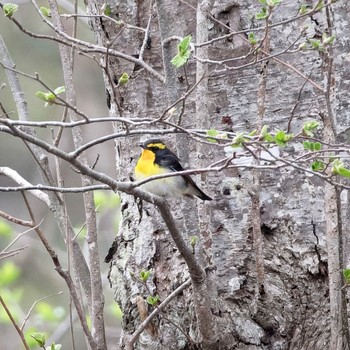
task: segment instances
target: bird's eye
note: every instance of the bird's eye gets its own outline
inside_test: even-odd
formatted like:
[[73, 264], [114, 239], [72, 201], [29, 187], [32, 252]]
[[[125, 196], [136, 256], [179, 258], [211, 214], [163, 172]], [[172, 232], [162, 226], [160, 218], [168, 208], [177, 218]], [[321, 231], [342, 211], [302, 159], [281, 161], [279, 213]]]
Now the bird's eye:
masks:
[[153, 147], [154, 152], [155, 151], [159, 150], [159, 147], [155, 146], [156, 147]]

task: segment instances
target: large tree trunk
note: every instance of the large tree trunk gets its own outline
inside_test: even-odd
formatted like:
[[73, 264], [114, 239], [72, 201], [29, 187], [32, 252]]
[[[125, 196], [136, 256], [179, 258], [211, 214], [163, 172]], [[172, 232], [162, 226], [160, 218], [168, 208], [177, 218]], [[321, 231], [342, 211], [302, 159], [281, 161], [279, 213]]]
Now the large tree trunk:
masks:
[[[203, 347], [218, 338], [219, 349], [287, 349], [302, 350], [326, 349], [330, 343], [331, 329], [326, 239], [326, 224], [328, 211], [324, 209], [324, 182], [315, 176], [306, 176], [304, 172], [291, 168], [260, 171], [259, 201], [250, 203], [255, 197], [249, 195], [256, 189], [250, 170], [226, 169], [217, 173], [209, 173], [195, 179], [215, 200], [202, 204], [197, 200], [168, 200], [185, 241], [190, 245], [191, 235], [200, 237], [195, 249], [197, 259], [206, 270], [206, 280], [199, 290], [193, 285], [187, 288], [173, 300], [141, 335], [135, 345], [136, 349], [186, 349]], [[176, 41], [166, 41], [171, 36], [185, 36], [192, 33], [196, 43], [230, 32], [263, 25], [253, 18], [261, 7], [257, 1], [217, 1], [213, 6], [203, 0], [200, 10], [194, 1], [189, 3], [159, 0], [151, 7], [149, 1], [110, 2], [112, 15], [129, 24], [146, 27], [153, 7], [149, 42], [144, 53], [146, 61], [165, 77], [165, 84], [138, 66], [109, 57], [110, 70], [118, 77], [126, 70], [131, 78], [126, 87], [115, 88], [117, 100], [112, 102], [113, 113], [119, 113], [116, 101], [125, 117], [160, 117], [163, 111], [187, 90], [186, 79], [192, 84], [208, 72], [208, 68], [191, 61], [184, 70], [172, 67], [169, 61], [176, 53]], [[122, 208], [123, 218], [111, 267], [110, 279], [116, 300], [124, 311], [122, 343], [126, 343], [148, 311], [145, 302], [148, 294], [159, 295], [161, 302], [189, 277], [188, 269], [156, 208], [151, 204], [139, 202], [125, 195]], [[197, 91], [188, 98], [180, 126], [186, 129], [196, 128], [232, 131], [251, 131], [260, 124], [258, 108], [261, 65], [252, 66], [204, 78]], [[291, 131], [298, 132], [306, 117], [323, 111], [326, 106], [324, 93], [310, 82], [300, 91], [306, 79], [279, 61], [270, 59], [267, 72], [264, 123], [286, 131], [292, 112]], [[350, 42], [348, 38], [350, 7], [349, 2], [339, 1], [333, 8], [336, 14], [333, 29], [339, 41], [335, 44], [336, 99], [332, 100], [339, 130], [349, 122], [349, 109], [344, 107], [348, 94], [349, 67], [345, 65]], [[169, 135], [161, 136], [178, 154], [186, 167], [206, 166], [224, 157], [233, 150], [212, 145], [197, 145], [186, 136]], [[300, 29], [308, 24], [307, 35], [316, 37], [327, 29], [325, 10], [319, 13], [270, 29], [271, 55], [285, 49], [300, 35]], [[234, 36], [204, 49], [197, 49], [196, 56], [202, 58], [223, 59], [247, 55], [251, 46], [242, 36]], [[322, 87], [323, 80], [317, 51], [282, 56], [278, 58], [296, 68]], [[131, 176], [139, 152], [137, 148], [138, 137], [118, 146], [120, 178]], [[137, 55], [143, 43], [143, 36], [126, 29], [112, 45]], [[274, 12], [273, 23], [281, 21], [298, 13], [299, 3], [287, 0]], [[200, 292], [208, 296], [209, 319], [199, 319]], [[139, 280], [140, 270], [151, 270], [151, 277], [147, 282], [148, 289]], [[263, 241], [258, 243], [252, 229], [259, 222]], [[279, 150], [281, 156], [288, 156], [298, 151], [291, 146]], [[103, 28], [111, 39], [116, 33], [116, 27], [107, 25]], [[253, 203], [260, 205], [260, 217], [252, 216]], [[205, 17], [209, 10], [225, 27]], [[179, 104], [171, 122], [177, 123], [181, 109]], [[227, 65], [236, 66], [249, 62], [242, 58]], [[96, 22], [100, 42], [107, 40]], [[105, 77], [109, 94], [113, 95], [109, 79]], [[161, 134], [165, 126], [157, 123]], [[212, 334], [205, 334], [208, 324]]]

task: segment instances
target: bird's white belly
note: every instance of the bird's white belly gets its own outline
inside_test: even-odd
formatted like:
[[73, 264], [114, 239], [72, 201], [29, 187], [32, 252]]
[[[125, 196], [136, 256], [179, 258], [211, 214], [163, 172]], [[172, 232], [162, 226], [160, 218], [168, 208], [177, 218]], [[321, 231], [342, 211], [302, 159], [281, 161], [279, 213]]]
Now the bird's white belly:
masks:
[[[146, 191], [159, 196], [166, 197], [179, 197], [186, 193], [186, 184], [184, 179], [180, 176], [172, 176], [174, 177], [169, 177], [162, 179], [153, 180], [146, 183], [140, 186], [140, 188]], [[139, 174], [136, 177], [138, 181], [148, 178]]]

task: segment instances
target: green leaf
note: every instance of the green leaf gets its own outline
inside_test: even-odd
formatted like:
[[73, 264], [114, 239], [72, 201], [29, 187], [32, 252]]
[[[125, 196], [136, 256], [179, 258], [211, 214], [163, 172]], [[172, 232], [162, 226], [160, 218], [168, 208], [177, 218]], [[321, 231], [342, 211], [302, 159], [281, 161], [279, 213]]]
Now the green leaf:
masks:
[[323, 171], [325, 168], [325, 164], [321, 161], [318, 160], [314, 161], [311, 165], [311, 169], [316, 172], [319, 171]]
[[308, 39], [309, 43], [311, 44], [311, 48], [317, 51], [322, 51], [320, 52], [324, 51], [324, 48], [320, 40], [312, 39]]
[[344, 279], [346, 284], [349, 284], [350, 282], [350, 269], [348, 268], [346, 269], [344, 269], [343, 272]]
[[188, 60], [190, 56], [190, 43], [192, 38], [190, 34], [189, 36], [187, 36], [181, 40], [177, 47], [178, 51], [177, 55], [175, 55], [171, 61], [172, 64], [178, 68], [184, 65]]
[[271, 8], [277, 7], [279, 4], [280, 6], [281, 0], [267, 0], [267, 5]]
[[112, 10], [110, 6], [106, 4], [103, 5], [105, 5], [103, 13], [105, 14], [103, 15], [110, 16], [112, 14]]
[[39, 8], [41, 9], [40, 10], [43, 15], [47, 17], [51, 17], [51, 13], [50, 9], [43, 6]]
[[339, 175], [345, 177], [350, 178], [350, 169], [345, 168], [343, 163], [340, 159], [336, 159], [333, 161], [332, 172], [334, 174]]
[[292, 134], [286, 134], [285, 131], [281, 130], [280, 130], [276, 133], [275, 137], [275, 141], [277, 145], [281, 146], [285, 146], [289, 140], [293, 138], [294, 135]]
[[140, 278], [145, 284], [149, 278], [150, 274], [150, 271], [146, 270], [147, 271], [142, 270], [140, 273]]
[[300, 6], [299, 13], [301, 15], [303, 15], [307, 13], [310, 9], [307, 5], [303, 4]]
[[55, 344], [54, 342], [50, 345], [52, 346], [46, 347], [46, 350], [60, 350], [62, 349], [62, 345], [60, 344]]
[[37, 332], [37, 331], [38, 330], [33, 327], [31, 327], [26, 330], [25, 331], [24, 333], [26, 341], [31, 349], [37, 349], [38, 345], [37, 341], [30, 335]]
[[322, 144], [319, 142], [315, 142], [314, 145], [314, 150], [317, 151], [318, 151], [322, 149]]
[[264, 7], [260, 10], [262, 11], [258, 13], [255, 15], [255, 17], [257, 20], [262, 20], [267, 18], [269, 14], [266, 7]]
[[261, 136], [265, 136], [268, 132], [268, 126], [267, 125], [263, 125], [261, 129], [261, 133], [260, 131]]
[[246, 138], [246, 136], [244, 132], [237, 132], [236, 136], [233, 138], [232, 143], [232, 147], [240, 147], [245, 140]]
[[324, 0], [319, 0], [316, 6], [316, 10], [318, 11], [323, 9], [324, 7]]
[[253, 44], [253, 46], [257, 44], [257, 40], [254, 33], [252, 32], [251, 31], [248, 35], [248, 39], [251, 44], [252, 46]]
[[264, 141], [271, 142], [275, 142], [275, 139], [271, 134], [267, 133], [264, 135]]
[[18, 9], [18, 5], [16, 4], [11, 3], [7, 3], [3, 5], [3, 9], [4, 13], [5, 16], [11, 18], [13, 15]]
[[38, 344], [40, 347], [44, 347], [45, 345], [46, 337], [44, 333], [34, 333], [30, 335]]
[[258, 130], [256, 129], [255, 129], [249, 133], [248, 136], [251, 137], [255, 136], [256, 135]]
[[303, 144], [304, 149], [307, 150], [311, 150], [310, 142], [308, 141], [304, 141]]
[[217, 143], [217, 140], [216, 140], [212, 138], [209, 138], [211, 137], [216, 137], [219, 135], [219, 131], [218, 131], [214, 129], [209, 129], [206, 134], [207, 136], [211, 136], [207, 139], [208, 141], [213, 143]]
[[21, 272], [20, 268], [15, 265], [12, 261], [6, 261], [0, 268], [0, 286], [2, 287], [6, 285], [10, 284], [18, 279], [21, 273]]
[[48, 101], [49, 100], [49, 96], [53, 94], [49, 93], [45, 93], [41, 91], [38, 91], [35, 93], [36, 97], [37, 97], [42, 100], [44, 101]]
[[267, 0], [259, 0], [260, 3], [264, 5], [268, 4], [267, 3]]
[[199, 236], [191, 236], [190, 241], [191, 246], [194, 247], [195, 247], [197, 243], [199, 238], [197, 237]]
[[316, 142], [304, 141], [303, 144], [305, 150], [316, 151], [318, 151], [322, 149], [322, 146], [320, 142]]
[[53, 93], [52, 92], [48, 92], [46, 93], [41, 91], [37, 91], [35, 94], [38, 98], [46, 102], [45, 107], [48, 105], [50, 105], [54, 102], [55, 102], [57, 95], [61, 94], [61, 93], [65, 92], [65, 88], [64, 86], [60, 86], [55, 89]]
[[303, 132], [306, 136], [313, 137], [315, 133], [311, 132], [319, 127], [319, 122], [318, 122], [314, 120], [313, 121], [307, 122], [303, 125]]
[[119, 79], [118, 82], [119, 85], [122, 86], [127, 84], [129, 80], [129, 76], [128, 73], [124, 72]]
[[322, 36], [322, 40], [323, 44], [327, 45], [331, 45], [334, 41], [335, 39], [335, 35], [329, 36], [324, 32]]
[[190, 43], [192, 39], [191, 35], [189, 35], [182, 39], [178, 45], [178, 50], [181, 55], [186, 55], [190, 48]]
[[157, 295], [154, 297], [150, 295], [149, 295], [146, 300], [149, 305], [154, 306], [159, 303], [160, 299], [158, 295]]
[[57, 87], [54, 91], [54, 94], [57, 95], [61, 94], [65, 92], [65, 86], [59, 86], [61, 87]]

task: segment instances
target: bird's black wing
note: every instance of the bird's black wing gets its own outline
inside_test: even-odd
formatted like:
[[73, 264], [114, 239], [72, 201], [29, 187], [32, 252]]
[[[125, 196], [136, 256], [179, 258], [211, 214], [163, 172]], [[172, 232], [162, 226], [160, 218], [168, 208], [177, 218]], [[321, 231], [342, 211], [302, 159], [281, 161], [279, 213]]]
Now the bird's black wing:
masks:
[[160, 153], [159, 158], [157, 154], [155, 162], [162, 167], [168, 168], [174, 171], [175, 172], [184, 170], [182, 166], [179, 161], [178, 157], [174, 154], [172, 152], [168, 151], [169, 152], [161, 154]]

